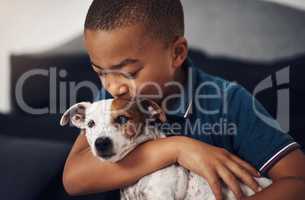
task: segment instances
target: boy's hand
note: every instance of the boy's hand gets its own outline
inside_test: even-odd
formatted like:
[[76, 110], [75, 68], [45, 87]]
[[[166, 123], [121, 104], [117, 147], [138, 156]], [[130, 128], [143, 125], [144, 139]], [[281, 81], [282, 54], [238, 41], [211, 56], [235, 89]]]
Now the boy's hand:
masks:
[[184, 167], [197, 174], [205, 178], [210, 186], [217, 200], [222, 199], [221, 180], [232, 190], [238, 200], [243, 196], [239, 183], [239, 180], [247, 185], [256, 192], [259, 192], [259, 187], [258, 183], [254, 180], [253, 176], [258, 177], [260, 176], [256, 169], [244, 161], [240, 159], [236, 156], [230, 153], [224, 149], [212, 146], [207, 144], [187, 137], [177, 137], [178, 143], [179, 143], [178, 150], [177, 162]]

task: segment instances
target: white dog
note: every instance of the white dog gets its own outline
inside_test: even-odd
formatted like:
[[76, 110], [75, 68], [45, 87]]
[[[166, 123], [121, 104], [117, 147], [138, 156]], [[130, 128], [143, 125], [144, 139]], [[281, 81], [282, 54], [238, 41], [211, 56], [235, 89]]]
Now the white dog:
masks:
[[[165, 137], [162, 133], [154, 128], [153, 124], [157, 122], [166, 122], [165, 115], [161, 108], [154, 102], [146, 99], [136, 100], [110, 99], [91, 103], [85, 102], [74, 105], [65, 112], [60, 122], [62, 126], [68, 124], [70, 120], [74, 126], [84, 130], [89, 144], [93, 154], [102, 160], [102, 162], [116, 162], [120, 160], [140, 144], [149, 140]], [[142, 178], [135, 184], [121, 190], [121, 199], [132, 200], [183, 200], [210, 200], [215, 199], [214, 195], [205, 179], [189, 171], [178, 165], [173, 165], [164, 168]], [[270, 179], [260, 178], [256, 179], [262, 188], [268, 187], [271, 183]], [[232, 192], [224, 187], [223, 192], [224, 199], [230, 200], [235, 198]], [[249, 196], [255, 194], [250, 188], [243, 184], [240, 185], [245, 195]]]

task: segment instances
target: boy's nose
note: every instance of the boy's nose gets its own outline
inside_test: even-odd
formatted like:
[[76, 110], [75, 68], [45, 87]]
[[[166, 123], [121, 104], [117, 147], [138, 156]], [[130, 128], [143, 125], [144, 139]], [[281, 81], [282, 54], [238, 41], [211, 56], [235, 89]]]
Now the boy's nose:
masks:
[[129, 88], [127, 84], [123, 82], [120, 81], [118, 77], [114, 78], [110, 78], [110, 77], [108, 78], [103, 83], [103, 84], [105, 88], [113, 97], [117, 97], [127, 95], [129, 92]]
[[108, 92], [114, 97], [118, 97], [123, 96], [128, 94], [129, 90], [127, 85], [123, 85], [124, 84], [117, 86], [117, 87], [113, 85], [108, 88]]

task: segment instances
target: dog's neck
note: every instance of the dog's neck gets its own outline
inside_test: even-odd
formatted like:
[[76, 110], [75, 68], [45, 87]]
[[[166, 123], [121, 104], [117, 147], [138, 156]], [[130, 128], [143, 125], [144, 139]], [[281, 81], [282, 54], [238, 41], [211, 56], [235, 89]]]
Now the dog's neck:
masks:
[[135, 138], [132, 145], [128, 147], [128, 149], [123, 150], [120, 156], [119, 160], [120, 160], [126, 156], [129, 153], [133, 150], [139, 145], [151, 140], [155, 140], [160, 138], [164, 138], [166, 137], [165, 134], [161, 133], [160, 130], [156, 129], [152, 129], [152, 128], [145, 127], [142, 134]]
[[165, 134], [163, 134], [160, 130], [155, 128], [151, 128], [145, 127], [142, 134], [138, 136], [135, 140], [135, 147], [143, 143], [151, 140], [155, 140], [157, 139], [166, 137]]

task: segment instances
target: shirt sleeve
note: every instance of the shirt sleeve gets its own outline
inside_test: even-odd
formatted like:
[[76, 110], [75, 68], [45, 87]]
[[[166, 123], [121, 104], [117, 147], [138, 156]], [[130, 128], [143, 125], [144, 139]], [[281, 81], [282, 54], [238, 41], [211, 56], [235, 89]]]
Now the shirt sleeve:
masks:
[[228, 118], [237, 124], [237, 132], [232, 141], [234, 152], [240, 157], [254, 166], [259, 170], [262, 175], [266, 176], [269, 169], [278, 161], [290, 152], [300, 147], [291, 136], [283, 131], [277, 121], [273, 119], [263, 106], [245, 89], [242, 87], [237, 85], [228, 91]]

